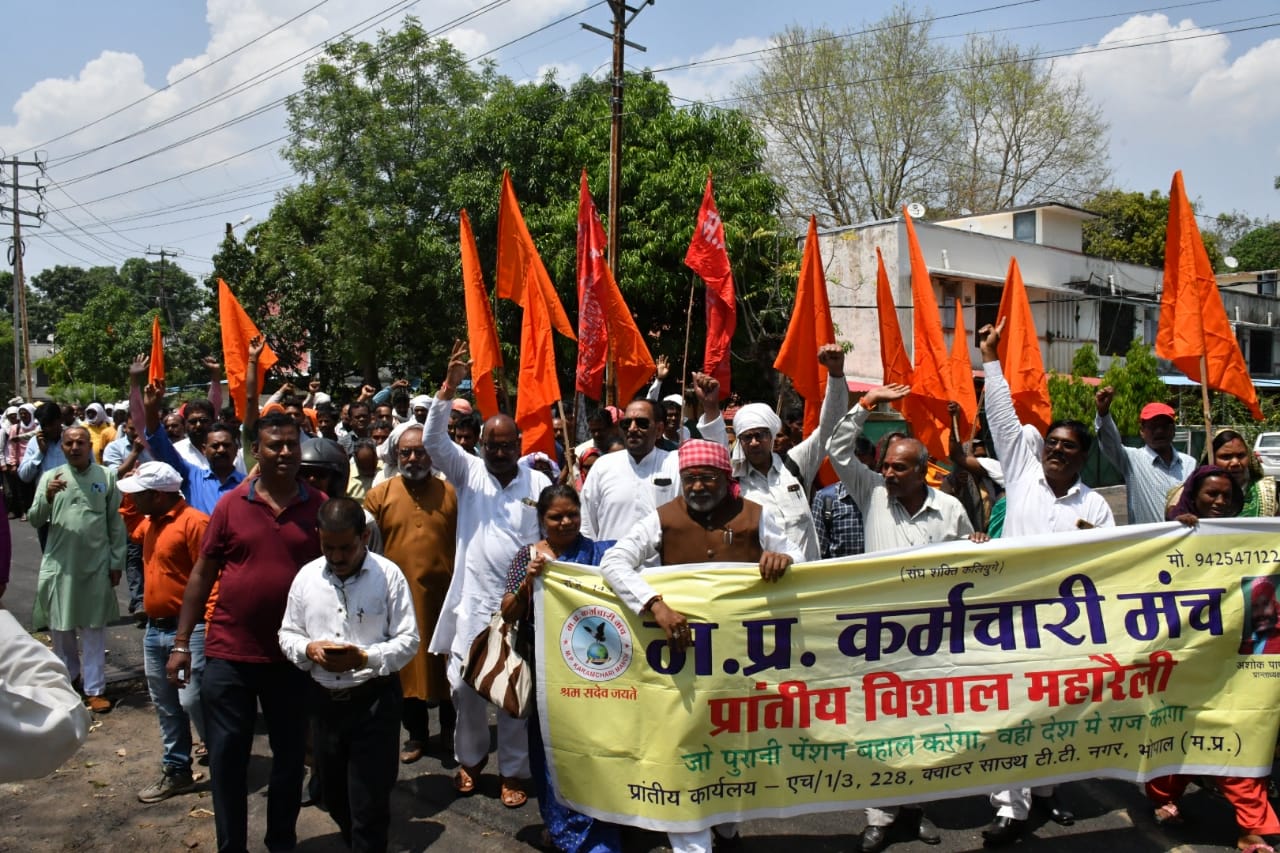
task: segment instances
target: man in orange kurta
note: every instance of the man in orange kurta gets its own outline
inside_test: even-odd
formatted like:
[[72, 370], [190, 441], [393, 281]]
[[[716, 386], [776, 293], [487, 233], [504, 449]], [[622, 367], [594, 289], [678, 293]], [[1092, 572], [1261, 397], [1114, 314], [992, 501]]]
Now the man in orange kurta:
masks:
[[[384, 540], [384, 556], [399, 565], [409, 583], [421, 637], [432, 636], [452, 578], [457, 534], [457, 502], [453, 487], [435, 474], [422, 442], [422, 425], [413, 420], [400, 426], [390, 438], [399, 472], [367, 492], [363, 507], [375, 518]], [[411, 662], [400, 671], [404, 700], [402, 720], [408, 736], [400, 758], [407, 764], [422, 758], [428, 740], [428, 710], [433, 703], [439, 706], [440, 741], [439, 752], [447, 760], [453, 757], [454, 714], [444, 656], [429, 654], [424, 642]]]

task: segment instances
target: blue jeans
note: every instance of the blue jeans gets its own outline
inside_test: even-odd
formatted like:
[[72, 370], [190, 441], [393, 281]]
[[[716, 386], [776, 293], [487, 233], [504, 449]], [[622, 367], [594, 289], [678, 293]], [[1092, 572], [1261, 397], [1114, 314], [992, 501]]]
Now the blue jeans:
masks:
[[159, 719], [163, 744], [163, 765], [166, 770], [190, 770], [192, 746], [191, 727], [193, 722], [200, 739], [204, 738], [204, 719], [200, 701], [200, 684], [205, 664], [204, 647], [206, 626], [200, 622], [192, 632], [189, 644], [191, 651], [191, 671], [188, 684], [179, 690], [167, 680], [165, 668], [174, 644], [175, 631], [163, 631], [149, 623], [144, 636], [144, 669], [150, 695]]

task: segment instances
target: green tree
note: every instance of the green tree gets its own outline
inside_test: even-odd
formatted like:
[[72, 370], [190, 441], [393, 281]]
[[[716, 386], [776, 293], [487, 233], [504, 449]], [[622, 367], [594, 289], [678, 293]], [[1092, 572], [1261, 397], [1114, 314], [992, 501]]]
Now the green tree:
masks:
[[[452, 338], [465, 335], [458, 243], [458, 210], [465, 207], [471, 217], [491, 290], [500, 174], [510, 168], [523, 214], [571, 319], [576, 305], [575, 248], [578, 175], [587, 167], [602, 208], [609, 134], [609, 86], [584, 78], [567, 89], [552, 77], [524, 85], [469, 66], [450, 44], [429, 39], [415, 21], [396, 33], [381, 35], [376, 45], [343, 41], [307, 72], [307, 88], [290, 102], [291, 141], [284, 153], [305, 180], [281, 196], [269, 219], [245, 235], [253, 260], [238, 270], [237, 295], [287, 361], [305, 346], [322, 376], [330, 380], [352, 368], [372, 380], [381, 366], [408, 374], [441, 370]], [[642, 329], [659, 339], [660, 351], [679, 354], [692, 274], [682, 265], [707, 173], [712, 171], [744, 309], [736, 358], [760, 359], [778, 330], [785, 329], [791, 282], [781, 274], [796, 251], [775, 218], [780, 191], [763, 170], [763, 141], [741, 114], [675, 107], [667, 87], [642, 75], [628, 75], [618, 280]], [[519, 308], [499, 299], [496, 314], [504, 341], [518, 341]], [[557, 359], [567, 389], [573, 368], [568, 344]], [[238, 263], [225, 243], [215, 262], [220, 271]]]
[[[1111, 189], [1101, 192], [1083, 205], [1100, 216], [1083, 224], [1083, 250], [1085, 254], [1112, 260], [1159, 268], [1163, 267], [1169, 202], [1168, 196], [1155, 189], [1148, 194]], [[1202, 237], [1209, 259], [1215, 270], [1221, 269], [1222, 254], [1216, 232], [1204, 230]]]
[[1074, 354], [1071, 373], [1067, 375], [1052, 373], [1047, 377], [1053, 419], [1071, 419], [1091, 424], [1094, 413], [1094, 386], [1082, 380], [1096, 378], [1098, 374], [1098, 361], [1096, 352], [1091, 344], [1085, 344]]
[[117, 396], [126, 392], [129, 365], [137, 353], [150, 352], [150, 324], [158, 309], [138, 314], [136, 295], [120, 286], [110, 286], [102, 289], [88, 300], [81, 311], [65, 315], [59, 323], [55, 333], [56, 350], [43, 364], [54, 383], [92, 384], [105, 387], [102, 393]]
[[770, 141], [769, 166], [786, 191], [785, 210], [801, 221], [815, 212], [825, 224], [841, 225], [898, 215], [903, 203], [918, 201], [935, 208], [989, 210], [1046, 198], [1077, 203], [1092, 194], [1106, 178], [1106, 125], [1078, 79], [1066, 79], [1049, 65], [1034, 60], [1035, 50], [993, 37], [973, 37], [961, 48], [948, 47], [933, 35], [932, 20], [901, 4], [854, 36], [840, 36], [828, 30], [793, 27], [774, 37], [774, 46], [758, 72], [739, 87], [738, 95]]
[[1114, 360], [1102, 378], [1102, 385], [1114, 387], [1115, 391], [1110, 413], [1122, 435], [1137, 435], [1140, 427], [1139, 415], [1142, 407], [1151, 402], [1165, 402], [1169, 395], [1169, 388], [1160, 378], [1156, 359], [1151, 348], [1139, 339], [1134, 339], [1126, 353], [1124, 363]]
[[1239, 262], [1239, 269], [1251, 271], [1262, 270], [1272, 270], [1280, 268], [1280, 223], [1270, 223], [1251, 231], [1239, 239], [1231, 248], [1231, 253]]

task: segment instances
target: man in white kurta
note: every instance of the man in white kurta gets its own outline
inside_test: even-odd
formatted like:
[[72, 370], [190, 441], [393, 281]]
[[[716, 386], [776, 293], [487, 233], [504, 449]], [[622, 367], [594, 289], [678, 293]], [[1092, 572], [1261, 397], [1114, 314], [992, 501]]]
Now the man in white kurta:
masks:
[[[598, 541], [616, 540], [627, 534], [637, 522], [660, 506], [679, 496], [679, 467], [677, 453], [655, 447], [663, 431], [665, 411], [661, 403], [643, 398], [628, 404], [619, 423], [624, 437], [625, 451], [606, 454], [600, 457], [592, 467], [582, 489], [582, 534]], [[727, 434], [718, 404], [718, 382], [706, 374], [695, 374], [695, 386], [704, 409], [698, 428], [704, 439], [727, 446]]]
[[743, 497], [768, 508], [783, 526], [787, 536], [800, 546], [805, 560], [817, 560], [820, 555], [819, 541], [812, 516], [809, 488], [826, 456], [826, 446], [833, 429], [848, 407], [848, 388], [844, 376], [844, 352], [838, 344], [827, 344], [818, 350], [817, 359], [829, 372], [817, 430], [782, 455], [773, 452], [774, 440], [783, 424], [771, 408], [760, 402], [740, 407], [734, 418], [736, 443], [731, 454], [733, 473], [741, 488]]
[[[1092, 440], [1085, 425], [1077, 421], [1055, 421], [1049, 428], [1048, 435], [1042, 438], [1034, 426], [1020, 423], [996, 350], [1004, 324], [1003, 319], [998, 327], [985, 326], [979, 333], [984, 366], [986, 419], [1003, 472], [1006, 490], [1006, 514], [1001, 538], [1006, 538], [1114, 525], [1114, 518], [1105, 498], [1081, 482], [1080, 475]], [[1074, 816], [1057, 803], [1052, 785], [1035, 788], [1014, 788], [998, 790], [989, 796], [997, 812], [995, 819], [982, 833], [988, 846], [999, 846], [1015, 841], [1025, 827], [1034, 797], [1042, 802], [1055, 822], [1069, 826]]]
[[[462, 673], [472, 642], [499, 608], [504, 593], [507, 570], [517, 551], [541, 539], [535, 506], [541, 491], [551, 483], [543, 474], [518, 464], [521, 453], [520, 434], [513, 420], [503, 415], [491, 417], [485, 424], [480, 445], [482, 458], [466, 453], [448, 437], [448, 429], [453, 395], [467, 372], [466, 362], [457, 357], [450, 361], [449, 374], [430, 406], [422, 440], [434, 465], [457, 492], [457, 549], [452, 580], [428, 651], [449, 656], [448, 673], [456, 712], [455, 755], [460, 767], [454, 786], [461, 793], [470, 793], [488, 756], [488, 702], [462, 681]], [[530, 776], [526, 723], [497, 708], [499, 769], [504, 781], [503, 803], [519, 805], [515, 798], [508, 799], [506, 788], [517, 788]]]

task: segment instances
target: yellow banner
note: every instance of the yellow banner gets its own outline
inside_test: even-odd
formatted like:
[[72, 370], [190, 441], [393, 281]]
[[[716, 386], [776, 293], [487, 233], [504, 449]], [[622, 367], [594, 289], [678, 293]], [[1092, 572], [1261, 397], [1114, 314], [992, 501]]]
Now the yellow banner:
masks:
[[535, 598], [539, 720], [557, 789], [568, 805], [601, 819], [658, 830], [689, 831], [733, 820], [929, 800], [1099, 776], [1139, 781], [1173, 772], [1259, 777], [1270, 773], [1280, 701], [1280, 633], [1275, 626], [1280, 553], [1276, 521], [1231, 520], [1205, 523], [1195, 530], [1171, 524], [1076, 532], [977, 545], [964, 541], [870, 557], [795, 566], [776, 584], [765, 584], [753, 567], [704, 564], [646, 570], [667, 604], [688, 616], [695, 643], [686, 653], [672, 655], [654, 622], [630, 614], [594, 569], [556, 564]]

